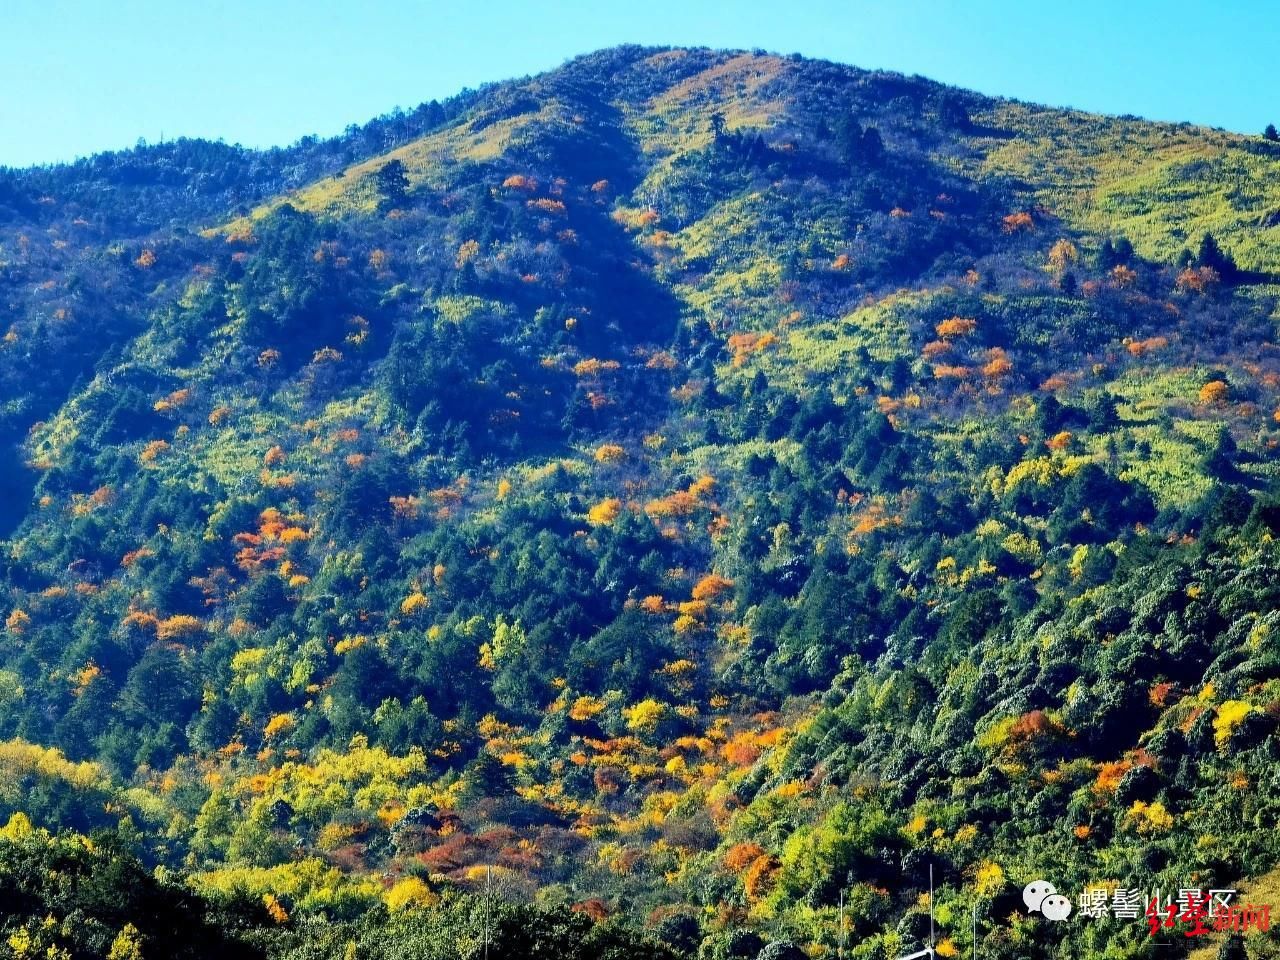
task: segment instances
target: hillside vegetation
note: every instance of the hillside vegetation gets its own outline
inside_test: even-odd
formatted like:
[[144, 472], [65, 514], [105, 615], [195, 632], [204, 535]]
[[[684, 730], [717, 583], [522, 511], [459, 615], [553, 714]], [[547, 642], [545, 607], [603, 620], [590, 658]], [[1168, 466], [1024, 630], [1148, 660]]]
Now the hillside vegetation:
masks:
[[[1036, 107], [885, 73], [766, 53], [621, 47], [277, 152], [182, 140], [49, 168], [0, 172], [0, 825], [1, 949], [16, 957], [482, 957], [743, 958], [895, 958], [928, 942], [930, 867], [940, 956], [969, 955], [971, 903], [984, 959], [1176, 957], [1205, 944], [1110, 917], [1053, 924], [1025, 911], [1022, 885], [1045, 876], [1074, 899], [1084, 887], [1226, 888], [1279, 867], [1280, 517], [1275, 450], [1280, 439], [1280, 147], [1256, 136]], [[1273, 941], [1253, 935], [1248, 956], [1272, 956]]]

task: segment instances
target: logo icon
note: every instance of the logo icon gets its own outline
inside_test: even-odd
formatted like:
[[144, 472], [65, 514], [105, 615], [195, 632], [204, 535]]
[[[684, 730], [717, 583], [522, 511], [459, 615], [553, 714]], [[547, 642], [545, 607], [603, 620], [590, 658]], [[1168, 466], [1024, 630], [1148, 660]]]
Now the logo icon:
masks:
[[1024, 887], [1023, 900], [1030, 912], [1041, 912], [1048, 920], [1059, 922], [1068, 918], [1072, 911], [1072, 904], [1070, 899], [1057, 893], [1056, 888], [1045, 880], [1036, 880]]

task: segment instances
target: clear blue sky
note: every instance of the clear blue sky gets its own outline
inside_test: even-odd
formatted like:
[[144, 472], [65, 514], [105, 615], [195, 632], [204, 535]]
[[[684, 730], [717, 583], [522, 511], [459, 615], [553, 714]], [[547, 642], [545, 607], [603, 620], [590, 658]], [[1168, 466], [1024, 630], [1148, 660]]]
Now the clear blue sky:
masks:
[[1061, 0], [1055, 4], [1030, 0], [845, 0], [838, 2], [763, 0], [705, 3], [694, 0], [575, 0], [546, 4], [483, 0], [168, 0], [0, 0], [0, 164], [17, 165], [63, 160], [148, 139], [200, 136], [257, 146], [289, 143], [308, 133], [329, 135], [395, 107], [448, 96], [466, 86], [549, 69], [576, 54], [623, 42], [768, 49], [923, 75], [985, 92], [1056, 105], [1203, 123], [1251, 133], [1280, 118], [1280, 5], [1271, 0]]

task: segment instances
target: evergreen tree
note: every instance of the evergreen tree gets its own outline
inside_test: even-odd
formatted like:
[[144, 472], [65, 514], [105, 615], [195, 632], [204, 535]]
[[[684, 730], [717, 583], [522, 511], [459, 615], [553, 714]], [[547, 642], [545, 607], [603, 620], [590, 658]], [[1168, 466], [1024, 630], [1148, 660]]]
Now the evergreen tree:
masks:
[[840, 115], [836, 122], [835, 135], [835, 143], [841, 159], [847, 164], [851, 166], [855, 165], [860, 157], [863, 129], [851, 113], [846, 112]]
[[379, 168], [375, 175], [376, 186], [380, 195], [379, 208], [384, 211], [404, 206], [406, 201], [409, 184], [402, 161], [393, 159]]
[[1127, 264], [1132, 260], [1134, 253], [1131, 242], [1123, 237], [1113, 240], [1109, 237], [1104, 239], [1099, 249], [1098, 260], [1099, 269], [1106, 271], [1120, 265]]
[[1100, 270], [1109, 270], [1118, 264], [1112, 239], [1108, 238], [1104, 239], [1099, 249], [1098, 256], [1098, 265]]
[[1197, 255], [1194, 261], [1194, 266], [1201, 268], [1208, 267], [1217, 272], [1223, 283], [1230, 283], [1238, 279], [1239, 271], [1234, 259], [1228, 254], [1222, 250], [1215, 238], [1211, 234], [1206, 232], [1202, 238]]
[[939, 120], [945, 125], [961, 131], [969, 131], [972, 127], [972, 121], [964, 102], [958, 97], [951, 94], [942, 99], [939, 109]]
[[714, 141], [718, 144], [722, 142], [726, 137], [727, 133], [726, 120], [723, 113], [717, 111], [711, 114], [710, 121]]
[[883, 162], [885, 151], [883, 140], [878, 130], [873, 127], [868, 127], [864, 132], [861, 139], [860, 149], [862, 162], [869, 167], [877, 167]]

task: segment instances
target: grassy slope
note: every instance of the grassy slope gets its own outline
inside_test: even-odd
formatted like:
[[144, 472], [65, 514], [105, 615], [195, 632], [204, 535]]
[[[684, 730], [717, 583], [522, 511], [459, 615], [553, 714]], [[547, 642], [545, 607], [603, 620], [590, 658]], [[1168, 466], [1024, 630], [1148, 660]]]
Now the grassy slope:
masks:
[[[1280, 904], [1280, 870], [1274, 870], [1259, 877], [1243, 880], [1237, 885], [1239, 890], [1234, 900], [1241, 905], [1253, 903], [1258, 905], [1269, 904], [1273, 905]], [[1227, 933], [1216, 933], [1206, 936], [1201, 943], [1189, 955], [1187, 960], [1215, 960], [1221, 945], [1226, 939]]]
[[1203, 127], [1110, 117], [1071, 110], [1057, 110], [1013, 102], [996, 102], [974, 118], [997, 135], [973, 138], [981, 159], [975, 173], [1011, 177], [1026, 184], [1034, 198], [1075, 227], [1101, 235], [1125, 235], [1144, 257], [1165, 261], [1173, 260], [1182, 249], [1195, 246], [1205, 231], [1212, 232], [1246, 269], [1274, 273], [1280, 269], [1280, 149], [1253, 138]]

